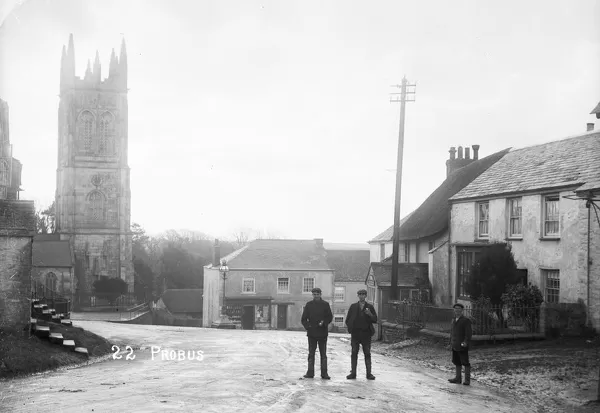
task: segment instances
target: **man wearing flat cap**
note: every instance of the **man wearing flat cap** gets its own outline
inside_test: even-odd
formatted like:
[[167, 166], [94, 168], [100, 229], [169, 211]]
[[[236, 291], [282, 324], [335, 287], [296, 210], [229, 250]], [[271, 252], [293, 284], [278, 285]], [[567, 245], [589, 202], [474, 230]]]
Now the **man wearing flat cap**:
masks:
[[313, 300], [308, 302], [305, 306], [301, 319], [303, 325], [307, 332], [309, 348], [308, 363], [308, 368], [307, 373], [303, 376], [306, 378], [314, 378], [314, 372], [315, 356], [317, 345], [319, 349], [321, 366], [321, 378], [327, 380], [331, 379], [327, 371], [327, 363], [326, 348], [328, 333], [328, 327], [334, 318], [329, 303], [321, 298], [321, 288], [312, 288]]
[[[471, 322], [469, 318], [463, 316], [464, 304], [457, 303], [453, 306], [454, 310], [454, 317], [451, 326], [451, 336], [452, 362], [455, 366], [456, 370], [456, 376], [452, 379], [447, 380], [451, 383], [470, 385], [470, 367], [468, 351], [472, 335], [472, 331]], [[462, 366], [465, 366], [465, 379], [462, 383]]]
[[371, 354], [371, 338], [374, 334], [375, 330], [372, 324], [377, 322], [377, 315], [374, 307], [366, 301], [367, 291], [362, 289], [357, 292], [359, 301], [350, 306], [346, 319], [346, 324], [348, 331], [351, 335], [351, 371], [346, 379], [356, 379], [356, 374], [359, 348], [362, 345], [366, 369], [366, 376], [368, 380], [374, 380], [376, 376], [372, 375]]

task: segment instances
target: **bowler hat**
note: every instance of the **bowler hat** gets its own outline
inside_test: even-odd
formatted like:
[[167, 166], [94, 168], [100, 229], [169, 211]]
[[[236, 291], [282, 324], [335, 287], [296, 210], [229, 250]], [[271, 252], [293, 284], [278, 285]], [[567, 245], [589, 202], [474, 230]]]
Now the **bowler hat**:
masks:
[[464, 309], [464, 305], [460, 303], [457, 303], [453, 305], [453, 308], [459, 308]]
[[318, 293], [320, 294], [322, 292], [320, 288], [316, 287], [312, 289], [311, 292], [314, 293]]

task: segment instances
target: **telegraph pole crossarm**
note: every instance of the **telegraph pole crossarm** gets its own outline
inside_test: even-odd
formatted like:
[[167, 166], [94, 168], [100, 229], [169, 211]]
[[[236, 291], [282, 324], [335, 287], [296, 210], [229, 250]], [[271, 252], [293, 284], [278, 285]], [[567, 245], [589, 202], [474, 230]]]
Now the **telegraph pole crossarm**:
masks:
[[401, 93], [391, 93], [390, 102], [395, 103], [400, 101], [400, 112], [399, 135], [396, 176], [395, 199], [394, 217], [393, 240], [390, 300], [398, 300], [398, 271], [399, 249], [399, 237], [400, 215], [403, 154], [404, 138], [405, 108], [406, 102], [414, 102], [416, 93], [416, 84], [409, 84], [405, 75], [400, 85], [395, 85], [391, 86], [401, 88]]

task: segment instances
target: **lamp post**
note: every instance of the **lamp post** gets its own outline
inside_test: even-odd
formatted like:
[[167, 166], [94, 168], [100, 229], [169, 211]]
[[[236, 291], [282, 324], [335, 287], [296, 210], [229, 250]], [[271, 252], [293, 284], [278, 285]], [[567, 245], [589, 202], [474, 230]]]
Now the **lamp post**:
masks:
[[235, 329], [236, 327], [234, 323], [230, 320], [226, 313], [225, 298], [225, 291], [226, 281], [229, 270], [226, 261], [223, 261], [218, 269], [221, 276], [223, 280], [223, 285], [222, 302], [220, 318], [212, 323], [211, 328], [231, 329]]
[[227, 317], [226, 311], [225, 300], [225, 293], [226, 281], [229, 270], [226, 261], [222, 261], [220, 268], [219, 266], [219, 272], [220, 272], [223, 279], [223, 295], [222, 299], [221, 316], [223, 317]]

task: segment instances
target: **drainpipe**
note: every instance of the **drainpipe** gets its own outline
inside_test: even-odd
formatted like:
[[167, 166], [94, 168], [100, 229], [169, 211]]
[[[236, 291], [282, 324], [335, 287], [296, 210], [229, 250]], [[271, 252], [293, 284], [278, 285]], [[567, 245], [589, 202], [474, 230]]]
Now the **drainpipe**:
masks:
[[451, 217], [452, 205], [450, 202], [450, 207], [448, 215], [448, 271], [448, 290], [450, 301], [448, 304], [451, 305], [453, 304], [452, 297], [452, 280], [451, 282], [452, 277], [451, 257], [452, 252], [451, 245], [451, 224], [452, 226]]
[[[591, 224], [591, 202], [592, 202], [589, 198], [586, 203], [586, 206], [588, 210], [588, 216], [587, 239], [587, 266], [586, 264], [587, 270], [587, 314], [588, 326], [591, 326], [590, 295], [590, 246]], [[600, 389], [600, 383], [599, 386]]]

